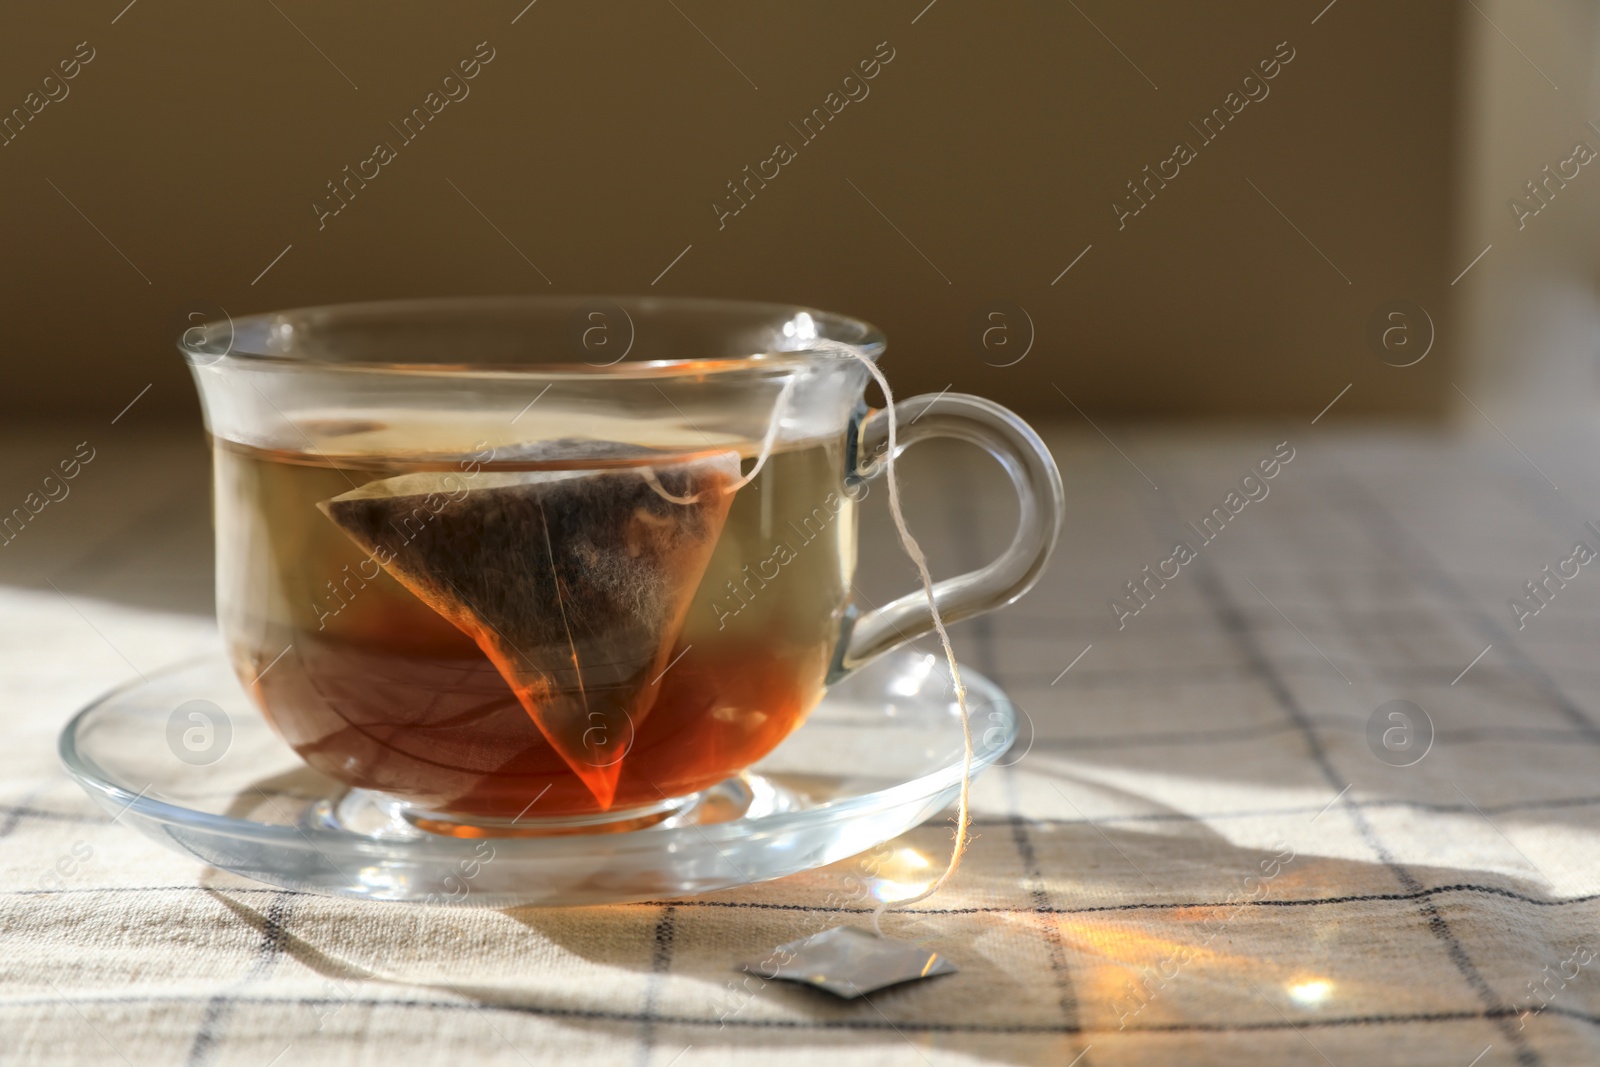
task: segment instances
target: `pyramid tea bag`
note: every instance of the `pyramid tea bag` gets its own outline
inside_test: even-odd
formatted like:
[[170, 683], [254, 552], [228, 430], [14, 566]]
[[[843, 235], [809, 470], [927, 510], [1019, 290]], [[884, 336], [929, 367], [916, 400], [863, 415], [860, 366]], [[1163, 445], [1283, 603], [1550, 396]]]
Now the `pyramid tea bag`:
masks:
[[[502, 675], [543, 735], [606, 810], [611, 806], [626, 749], [655, 700], [676, 639], [726, 519], [739, 471], [738, 453], [729, 453], [581, 470], [458, 473], [453, 471], [412, 473], [375, 481], [319, 504], [327, 516], [401, 584], [475, 641]], [[595, 443], [584, 454], [599, 458], [617, 454], [616, 447]]]

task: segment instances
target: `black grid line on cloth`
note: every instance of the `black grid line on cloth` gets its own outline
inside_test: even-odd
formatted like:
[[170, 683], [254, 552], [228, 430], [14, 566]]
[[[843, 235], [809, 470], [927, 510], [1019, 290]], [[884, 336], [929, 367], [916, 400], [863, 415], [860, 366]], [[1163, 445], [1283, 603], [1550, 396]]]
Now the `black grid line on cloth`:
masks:
[[56, 572], [58, 577], [70, 574], [76, 580], [115, 572], [151, 543], [145, 535], [166, 535], [174, 525], [174, 516], [183, 514], [186, 508], [194, 509], [185, 517], [207, 523], [210, 516], [209, 502], [198, 502], [191, 486], [178, 479], [179, 484], [176, 490], [161, 498], [146, 511], [124, 516], [124, 520]]
[[639, 1037], [640, 1044], [634, 1061], [637, 1067], [647, 1067], [655, 1044], [656, 1032], [656, 1010], [661, 991], [671, 967], [676, 931], [676, 907], [672, 903], [662, 907], [660, 916], [654, 929], [650, 976], [647, 981]]
[[[1195, 908], [1298, 907], [1373, 901], [1409, 901], [1431, 896], [1466, 892], [1493, 895], [1539, 907], [1567, 907], [1600, 900], [1600, 893], [1557, 899], [1543, 899], [1502, 887], [1478, 883], [1463, 882], [1422, 888], [1410, 893], [1351, 894], [1338, 896], [1251, 900], [1144, 902], [1079, 907], [987, 906], [917, 908], [918, 915], [956, 915], [979, 914], [1011, 915], [1050, 914], [1069, 915], [1138, 910], [1177, 910]], [[842, 906], [826, 908], [804, 903], [684, 899], [671, 902], [671, 906], [680, 911], [699, 909], [740, 909], [797, 912], [831, 915], [871, 914], [875, 908]], [[0, 892], [0, 896], [147, 893], [213, 893], [218, 891], [191, 884], [163, 886], [111, 887], [84, 887]], [[227, 895], [264, 894], [329, 899], [322, 894], [272, 888], [229, 887]], [[609, 907], [663, 907], [662, 902], [643, 902], [635, 904], [616, 904]], [[1010, 825], [1008, 820], [997, 825]]]
[[1010, 820], [1011, 836], [1020, 859], [1024, 877], [1027, 883], [1026, 891], [1033, 904], [1031, 911], [1035, 914], [1045, 940], [1050, 967], [1058, 990], [1058, 1002], [1064, 1021], [1072, 1032], [1078, 1031], [1078, 1004], [1066, 952], [1059, 929], [1051, 917], [1062, 913], [1054, 907], [1043, 885], [1043, 874], [1032, 839], [1029, 835], [1027, 821], [1022, 814], [1015, 779], [1015, 765], [1004, 768], [1005, 788], [1010, 808], [1015, 812]]
[[[287, 933], [285, 924], [295, 893], [280, 891], [274, 892], [263, 917], [260, 940], [250, 969], [234, 988], [242, 989], [261, 981], [269, 975], [283, 951]], [[208, 1000], [185, 1060], [185, 1067], [203, 1067], [210, 1063], [224, 1032], [234, 1005], [240, 1002], [232, 993], [218, 993]]]
[[[1088, 692], [1120, 685], [1142, 686], [1179, 685], [1187, 687], [1235, 684], [1247, 678], [1238, 668], [1190, 664], [1169, 669], [1153, 664], [1148, 670], [1107, 668], [1079, 673], [1082, 668], [1075, 668], [1072, 673], [1075, 681]], [[1375, 679], [1393, 682], [1430, 681], [1441, 677], [1448, 679], [1460, 671], [1460, 662], [1377, 664], [1361, 661], [1362, 670]], [[1327, 663], [1319, 655], [1284, 652], [1278, 661], [1281, 673], [1292, 676], [1317, 674]], [[1058, 671], [1048, 667], [1041, 670], [1020, 666], [1009, 671], [1008, 679], [1020, 689], [1049, 688]], [[1580, 684], [1584, 689], [1600, 689], [1600, 673], [1574, 668], [1572, 673], [1588, 675]], [[1301, 626], [1302, 631], [1309, 636], [1326, 636], [1328, 632], [1319, 627]], [[1331, 657], [1344, 668], [1356, 662], [1335, 657]]]
[[1543, 495], [1528, 492], [1526, 486], [1513, 482], [1513, 487], [1522, 497], [1539, 517], [1554, 523], [1570, 523], [1576, 526], [1591, 523], [1600, 526], [1593, 514], [1586, 514], [1574, 508], [1567, 495], [1558, 491], [1552, 495]]
[[[0, 808], [5, 813], [4, 821], [0, 821], [0, 838], [5, 838], [15, 831], [25, 817], [31, 814], [30, 803], [50, 789], [49, 783], [37, 787], [24, 795], [16, 807]], [[110, 823], [110, 819], [106, 817], [105, 822]]]
[[[1174, 667], [1152, 664], [1148, 668], [1076, 667], [1071, 671], [1074, 683], [1089, 692], [1123, 686], [1146, 688], [1165, 686], [1201, 687], [1210, 685], [1223, 686], [1249, 680], [1238, 667], [1190, 663]], [[1413, 661], [1401, 663], [1361, 663], [1362, 669], [1373, 678], [1391, 682], [1424, 681], [1453, 678], [1461, 669], [1460, 661]], [[1031, 668], [1027, 665], [1018, 665], [1009, 671], [1009, 680], [1025, 689], [1049, 688], [1060, 671], [1048, 666]], [[1325, 661], [1313, 652], [1299, 653], [1285, 650], [1279, 657], [1280, 670], [1287, 675], [1311, 674], [1325, 666]], [[1568, 667], [1580, 689], [1600, 689], [1600, 672], [1582, 665]], [[1324, 636], [1328, 633], [1322, 627], [1302, 626], [1307, 636]], [[1417, 620], [1409, 619], [1395, 626], [1414, 625]], [[1149, 635], [1161, 641], [1163, 636], [1149, 631]]]
[[[1067, 1028], [1059, 1025], [962, 1023], [945, 1021], [887, 1020], [865, 1016], [849, 1019], [756, 1019], [737, 1017], [703, 1019], [689, 1016], [656, 1015], [657, 1025], [787, 1031], [810, 1030], [888, 1032], [896, 1029], [932, 1033], [961, 1033], [1011, 1035], [1038, 1035], [1120, 1033], [1223, 1033], [1442, 1023], [1517, 1018], [1521, 1012], [1513, 1007], [1490, 1010], [1326, 1017], [1311, 1017], [1295, 1022], [1279, 1019], [1236, 1022], [1197, 1022], [1163, 1023], [1117, 1029], [1107, 1027]], [[446, 1011], [492, 1011], [535, 1017], [636, 1024], [644, 1022], [643, 1014], [482, 1001], [441, 1001], [412, 998], [320, 998], [230, 996], [226, 999], [232, 1007], [292, 1005], [311, 1008], [354, 1005], [371, 1008], [401, 1008]], [[97, 1005], [125, 1005], [171, 1003], [197, 1003], [207, 998], [191, 994], [143, 994], [129, 997], [74, 995], [74, 1003]], [[1543, 1011], [1600, 1028], [1600, 1015], [1551, 1003]], [[60, 999], [30, 998], [0, 1002], [0, 1008], [28, 1008], [59, 1005]]]
[[[1322, 805], [1287, 805], [1283, 806], [1209, 811], [1155, 812], [1104, 815], [1095, 818], [1050, 816], [1027, 816], [1028, 822], [1034, 826], [1106, 825], [1121, 823], [1179, 822], [1261, 818], [1321, 812]], [[1448, 814], [1480, 812], [1492, 815], [1526, 811], [1570, 809], [1600, 805], [1600, 795], [1553, 797], [1506, 801], [1498, 804], [1472, 804], [1414, 800], [1403, 798], [1345, 799], [1351, 806], [1365, 810], [1399, 809]], [[111, 818], [87, 817], [73, 818], [63, 814], [0, 805], [0, 815], [17, 816], [14, 825], [28, 818], [82, 825], [112, 826]], [[0, 897], [61, 892], [113, 891], [111, 886], [98, 889], [51, 889], [21, 890], [0, 888]], [[972, 826], [1011, 827], [1014, 815], [972, 817]], [[1047, 747], [1044, 741], [1036, 740], [1034, 748]]]
[[[1152, 812], [1101, 816], [1091, 819], [1084, 817], [1028, 817], [1033, 826], [1106, 825], [1124, 823], [1135, 823], [1211, 821], [1227, 819], [1254, 819], [1303, 814], [1318, 814], [1326, 805], [1293, 805], [1278, 807], [1202, 812]], [[1407, 810], [1441, 814], [1491, 813], [1502, 814], [1521, 811], [1560, 810], [1600, 805], [1600, 796], [1550, 798], [1479, 805], [1413, 800], [1401, 798], [1383, 798], [1367, 800], [1346, 798], [1350, 806], [1363, 810]], [[972, 819], [975, 826], [1010, 826], [1010, 818], [986, 816]]]
[[[1218, 623], [1291, 720], [1299, 726], [1313, 761], [1331, 788], [1342, 792], [1348, 784], [1341, 779], [1312, 723], [1306, 719], [1304, 708], [1272, 663], [1239, 608], [1223, 586], [1213, 560], [1202, 560], [1195, 577], [1198, 591], [1215, 614]], [[1415, 900], [1422, 919], [1442, 944], [1451, 963], [1477, 995], [1498, 1030], [1513, 1047], [1519, 1065], [1537, 1067], [1543, 1062], [1520, 1031], [1510, 1025], [1509, 1018], [1492, 1014], [1506, 1006], [1502, 1005], [1431, 897], [1420, 896]], [[1361, 809], [1341, 804], [1341, 808], [1364, 842], [1407, 893], [1418, 893], [1425, 887], [1400, 863], [1380, 838]], [[1177, 510], [1170, 499], [1162, 499], [1162, 510], [1169, 521], [1178, 522]], [[1167, 480], [1174, 480], [1175, 472], [1169, 472]], [[1149, 515], [1154, 531], [1154, 515]]]
[[[1125, 735], [1096, 735], [1074, 738], [1035, 738], [1033, 747], [1044, 749], [1069, 748], [1075, 750], [1118, 749], [1216, 744], [1261, 738], [1280, 733], [1292, 733], [1297, 729], [1292, 722], [1171, 732], [1164, 731]], [[1495, 727], [1473, 726], [1436, 731], [1433, 742], [1438, 745], [1489, 742], [1520, 742], [1566, 746], [1576, 743], [1590, 745], [1600, 744], [1600, 738], [1585, 732], [1553, 727]], [[1365, 723], [1357, 719], [1307, 715], [1307, 720], [1324, 729], [1342, 729], [1358, 733], [1364, 731]]]
[[1333, 482], [1342, 498], [1353, 505], [1352, 511], [1365, 522], [1370, 539], [1381, 549], [1414, 562], [1415, 572], [1425, 577], [1426, 585], [1475, 621], [1481, 635], [1500, 649], [1518, 671], [1545, 696], [1559, 713], [1590, 738], [1600, 740], [1600, 728], [1586, 711], [1572, 699], [1547, 671], [1522, 650], [1511, 632], [1474, 602], [1449, 574], [1426, 544], [1406, 529], [1374, 494], [1341, 470]]
[[[1063, 1020], [1070, 1032], [1076, 1032], [1079, 1024], [1076, 990], [1060, 929], [1052, 917], [1052, 903], [1043, 881], [1043, 874], [1021, 805], [1016, 779], [1017, 771], [1015, 762], [1003, 769], [1011, 835], [1022, 869], [1027, 893], [1043, 938]], [[959, 567], [974, 571], [985, 564], [968, 511], [954, 493], [947, 490], [943, 494], [947, 530], [951, 533]], [[974, 658], [981, 672], [1004, 688], [995, 647], [995, 632], [992, 617], [985, 613], [968, 622], [966, 629], [975, 647]], [[977, 478], [964, 451], [959, 473], [963, 481]]]
[[[917, 914], [936, 915], [992, 914], [1007, 915], [1045, 914], [1072, 915], [1129, 911], [1157, 911], [1214, 908], [1284, 908], [1335, 905], [1366, 902], [1407, 902], [1438, 895], [1466, 892], [1496, 896], [1540, 907], [1563, 907], [1600, 901], [1600, 893], [1555, 900], [1544, 900], [1501, 887], [1475, 883], [1454, 883], [1445, 886], [1424, 887], [1412, 892], [1353, 894], [1326, 897], [1156, 902], [1143, 902], [1075, 907], [1046, 906], [1041, 908], [994, 906], [977, 906], [958, 908], [921, 908]], [[682, 907], [796, 911], [819, 911], [806, 905], [742, 901], [696, 901], [681, 903]], [[836, 914], [870, 914], [873, 908], [833, 908]]]
[[[1295, 724], [1282, 722], [1274, 724], [1250, 724], [1178, 730], [1142, 730], [1123, 733], [1095, 734], [1035, 739], [1035, 747], [1117, 748], [1218, 743], [1296, 732]], [[1467, 726], [1437, 731], [1435, 744], [1466, 744], [1484, 741], [1518, 741], [1533, 744], [1600, 744], [1600, 735], [1563, 727], [1513, 726]], [[1364, 730], [1365, 723], [1349, 716], [1307, 715], [1307, 721], [1326, 729]], [[1279, 660], [1280, 675], [1304, 674], [1322, 679], [1327, 661], [1318, 658], [1306, 661], [1305, 671], [1285, 670]], [[1420, 670], [1406, 681], [1435, 681], [1456, 671], [1457, 665]], [[109, 818], [38, 810], [40, 816], [89, 822], [109, 822]], [[829, 724], [832, 729], [876, 729], [870, 723], [839, 721]], [[307, 799], [302, 793], [276, 790], [268, 795], [296, 801]], [[486, 702], [463, 710], [461, 716], [474, 714], [490, 704]], [[193, 798], [232, 797], [232, 793], [220, 794], [193, 793]], [[1367, 671], [1371, 677], [1385, 679], [1383, 672]], [[1008, 681], [1016, 679], [1016, 670], [1005, 671]], [[1007, 686], [1020, 691], [1029, 687]], [[946, 674], [936, 666], [941, 679]]]

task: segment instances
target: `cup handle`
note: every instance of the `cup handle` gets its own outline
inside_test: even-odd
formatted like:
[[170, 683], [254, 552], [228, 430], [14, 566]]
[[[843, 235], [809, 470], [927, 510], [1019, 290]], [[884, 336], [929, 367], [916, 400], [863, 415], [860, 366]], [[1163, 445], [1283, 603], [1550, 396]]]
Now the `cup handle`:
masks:
[[[978, 445], [1002, 465], [1016, 491], [1020, 508], [1019, 525], [1010, 545], [1000, 557], [978, 570], [934, 583], [932, 594], [946, 625], [1004, 606], [1023, 596], [1038, 580], [1052, 552], [1064, 517], [1064, 495], [1060, 475], [1051, 453], [1035, 431], [1013, 412], [988, 400], [968, 394], [923, 394], [896, 403], [897, 454], [917, 442], [934, 438], [954, 438]], [[924, 591], [918, 590], [848, 621], [828, 679], [832, 685], [885, 652], [934, 631], [933, 615]], [[847, 474], [847, 486], [869, 481], [883, 473], [888, 445], [888, 418], [881, 409], [867, 412], [857, 425], [851, 470]]]

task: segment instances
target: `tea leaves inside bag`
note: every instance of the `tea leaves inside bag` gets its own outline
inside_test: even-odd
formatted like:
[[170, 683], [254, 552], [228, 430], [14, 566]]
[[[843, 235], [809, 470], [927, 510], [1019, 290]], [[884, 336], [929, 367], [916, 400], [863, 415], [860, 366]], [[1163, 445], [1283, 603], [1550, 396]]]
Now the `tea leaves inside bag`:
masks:
[[502, 675], [539, 730], [605, 810], [610, 808], [628, 747], [655, 700], [685, 617], [724, 525], [740, 466], [736, 452], [585, 470], [462, 473], [425, 471], [375, 481], [319, 504], [324, 513], [407, 589], [474, 640]]

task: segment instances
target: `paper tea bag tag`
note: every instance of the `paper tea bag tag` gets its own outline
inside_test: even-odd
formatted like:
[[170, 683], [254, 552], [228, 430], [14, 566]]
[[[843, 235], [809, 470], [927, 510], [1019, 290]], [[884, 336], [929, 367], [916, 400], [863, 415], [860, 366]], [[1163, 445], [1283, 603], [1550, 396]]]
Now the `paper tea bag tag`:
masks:
[[319, 504], [328, 517], [401, 584], [474, 640], [502, 675], [543, 735], [606, 810], [610, 808], [628, 745], [654, 703], [687, 612], [723, 528], [739, 471], [739, 454], [730, 451], [695, 458], [584, 470], [521, 472], [421, 472], [378, 480]]
[[811, 985], [847, 1000], [881, 989], [908, 981], [957, 972], [957, 968], [941, 954], [914, 943], [876, 935], [855, 927], [837, 927], [777, 947], [764, 959], [747, 961], [739, 967], [767, 979], [781, 979]]

